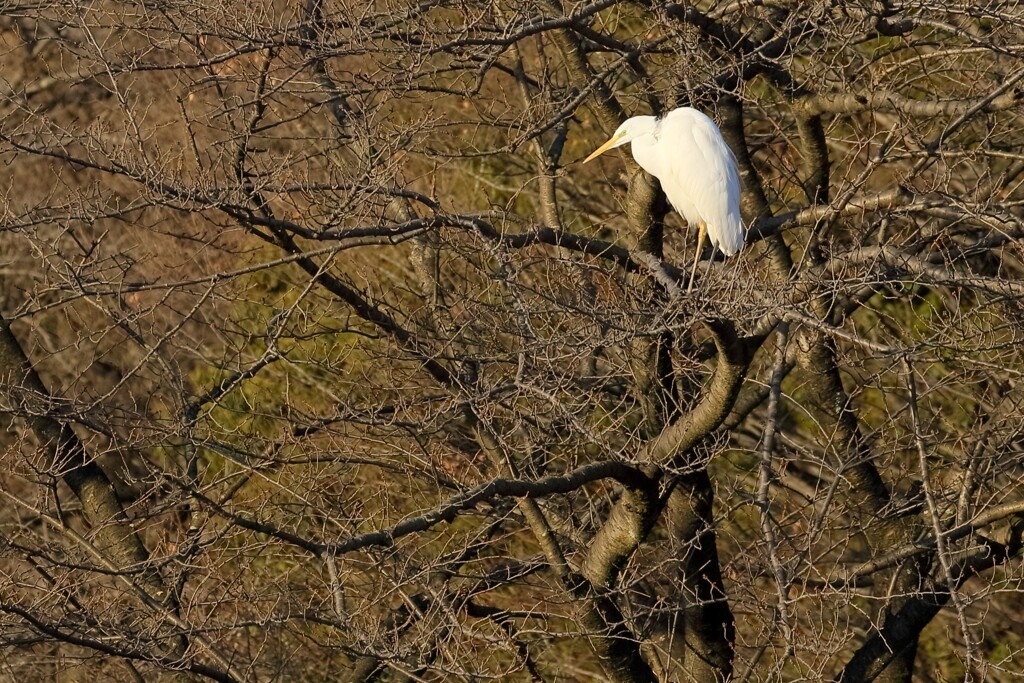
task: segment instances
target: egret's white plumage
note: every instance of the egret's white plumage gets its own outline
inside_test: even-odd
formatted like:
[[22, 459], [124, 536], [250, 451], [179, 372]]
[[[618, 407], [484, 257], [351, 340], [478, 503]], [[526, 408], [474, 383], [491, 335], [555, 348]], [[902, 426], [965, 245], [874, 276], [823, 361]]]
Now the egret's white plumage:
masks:
[[744, 232], [740, 211], [740, 184], [735, 157], [715, 123], [706, 115], [693, 108], [683, 107], [672, 111], [663, 117], [639, 116], [626, 120], [609, 140], [584, 161], [589, 161], [604, 152], [627, 143], [632, 143], [632, 156], [642, 168], [658, 179], [671, 205], [691, 225], [699, 226], [698, 258], [705, 228], [713, 245], [727, 256], [737, 253], [743, 245]]

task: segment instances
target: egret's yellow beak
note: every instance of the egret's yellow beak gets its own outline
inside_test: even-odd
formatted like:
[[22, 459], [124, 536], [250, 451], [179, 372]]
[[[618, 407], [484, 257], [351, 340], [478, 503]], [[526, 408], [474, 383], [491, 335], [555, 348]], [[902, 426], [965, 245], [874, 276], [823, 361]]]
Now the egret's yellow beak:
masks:
[[584, 164], [594, 159], [615, 146], [617, 142], [622, 138], [622, 134], [615, 135], [592, 153], [582, 162]]

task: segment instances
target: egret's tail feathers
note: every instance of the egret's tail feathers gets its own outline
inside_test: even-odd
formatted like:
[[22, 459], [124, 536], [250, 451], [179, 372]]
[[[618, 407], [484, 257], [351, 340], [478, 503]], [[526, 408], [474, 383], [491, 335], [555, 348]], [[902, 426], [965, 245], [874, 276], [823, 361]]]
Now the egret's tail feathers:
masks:
[[741, 220], [728, 220], [726, 225], [721, 227], [725, 229], [712, 230], [709, 225], [709, 234], [717, 249], [727, 256], [732, 256], [740, 251], [744, 243], [745, 232]]

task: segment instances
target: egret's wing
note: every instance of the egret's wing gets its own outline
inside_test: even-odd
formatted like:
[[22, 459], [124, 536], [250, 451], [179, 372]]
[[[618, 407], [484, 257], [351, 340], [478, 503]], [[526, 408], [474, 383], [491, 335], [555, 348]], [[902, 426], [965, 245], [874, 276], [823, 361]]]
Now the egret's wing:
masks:
[[714, 122], [702, 113], [692, 109], [679, 109], [668, 115], [663, 123], [658, 142], [673, 153], [671, 161], [662, 164], [662, 185], [670, 201], [689, 221], [698, 216], [707, 226], [709, 238], [726, 255], [733, 255], [742, 247], [744, 234], [739, 208], [740, 184], [735, 157]]

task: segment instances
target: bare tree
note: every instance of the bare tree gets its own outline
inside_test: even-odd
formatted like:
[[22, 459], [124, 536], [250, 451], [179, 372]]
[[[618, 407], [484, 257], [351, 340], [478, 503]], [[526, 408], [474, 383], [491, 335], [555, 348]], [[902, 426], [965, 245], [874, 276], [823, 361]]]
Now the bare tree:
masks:
[[[190, 2], [5, 3], [0, 138], [3, 208], [0, 409], [5, 418], [0, 630], [5, 675], [13, 680], [420, 681], [1019, 680], [1024, 638], [1015, 632], [1022, 592], [1024, 441], [1022, 228], [1024, 169], [1024, 9], [1014, 2], [624, 2], [620, 0]], [[741, 166], [747, 245], [738, 257], [706, 261], [687, 295], [695, 231], [670, 210], [657, 183], [623, 152], [582, 168], [577, 163], [628, 116], [688, 105], [710, 112], [720, 125]]]

